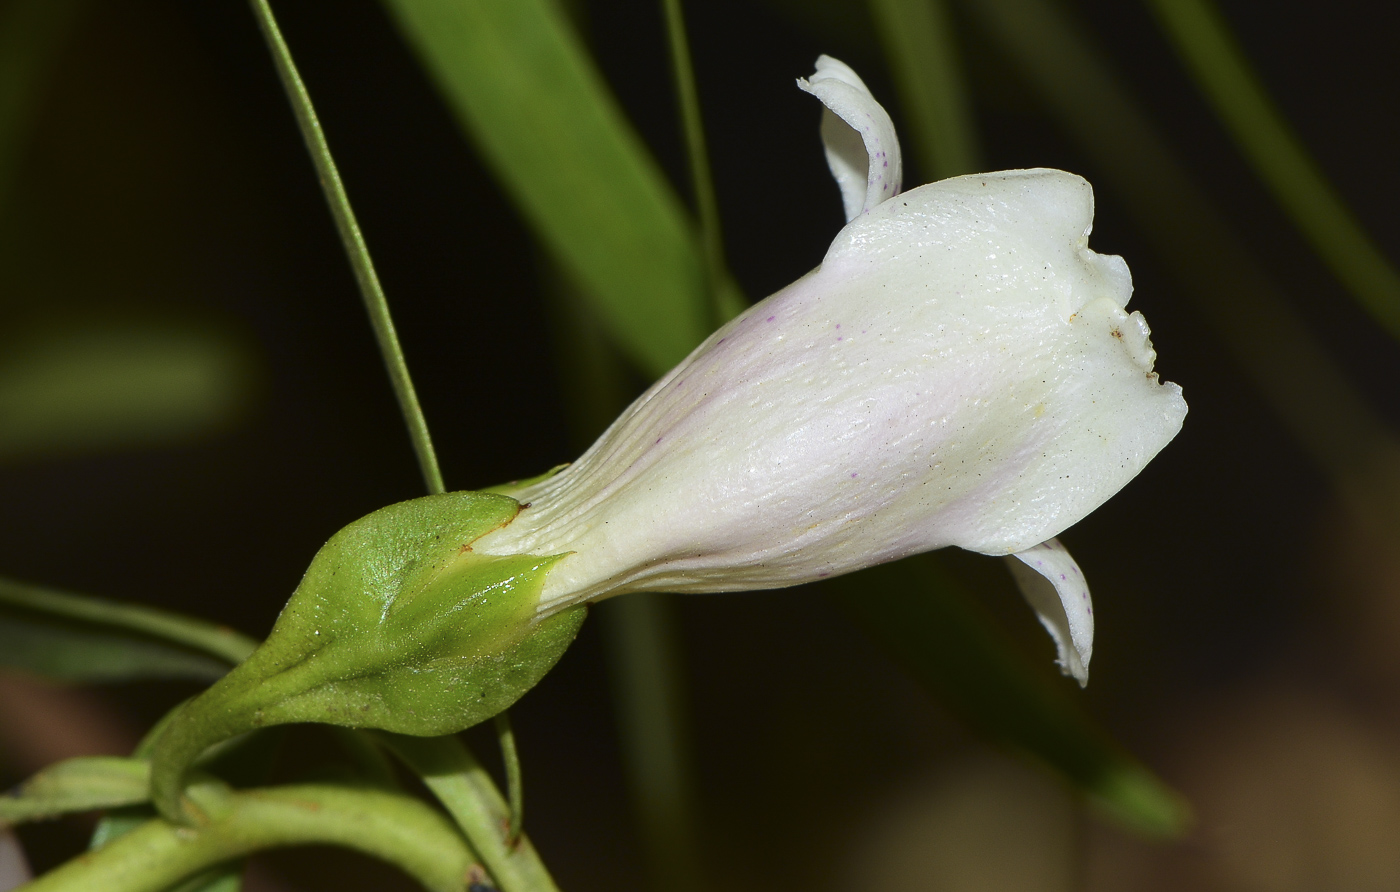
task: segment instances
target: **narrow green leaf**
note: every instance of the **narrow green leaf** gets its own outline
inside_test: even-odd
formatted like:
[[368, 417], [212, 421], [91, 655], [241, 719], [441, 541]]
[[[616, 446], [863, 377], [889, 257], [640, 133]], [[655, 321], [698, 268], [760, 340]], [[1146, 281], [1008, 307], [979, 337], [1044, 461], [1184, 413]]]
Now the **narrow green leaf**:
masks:
[[625, 772], [641, 837], [645, 844], [654, 887], [672, 892], [700, 892], [709, 886], [701, 846], [699, 795], [692, 749], [685, 670], [671, 594], [639, 592], [606, 601], [599, 606]]
[[197, 438], [235, 422], [251, 399], [253, 363], [246, 349], [227, 337], [193, 328], [174, 326], [65, 326], [48, 331], [9, 333], [0, 343], [0, 452], [0, 462], [60, 453], [89, 452], [123, 448], [161, 446]]
[[890, 68], [922, 171], [930, 181], [982, 170], [979, 148], [947, 0], [869, 0], [870, 9]]
[[[61, 646], [65, 630], [70, 630], [74, 642], [87, 642], [90, 646], [119, 648], [130, 641], [133, 653], [157, 654], [155, 644], [165, 644], [168, 660], [174, 661], [177, 653], [189, 657], [171, 664], [209, 667], [194, 677], [219, 677], [231, 666], [238, 664], [256, 648], [256, 642], [230, 629], [155, 608], [83, 596], [0, 578], [0, 635], [9, 635], [13, 642], [23, 637], [18, 630], [27, 629], [38, 635], [47, 635], [48, 645]], [[0, 645], [0, 663], [16, 658], [14, 643]], [[168, 645], [180, 645], [181, 651]], [[143, 642], [152, 647], [138, 647]], [[192, 662], [196, 656], [203, 662]]]
[[513, 844], [508, 840], [509, 808], [489, 775], [466, 747], [455, 737], [414, 737], [376, 732], [375, 737], [380, 740], [417, 774], [452, 816], [502, 892], [559, 892], [557, 887], [527, 836], [522, 836]]
[[299, 74], [267, 0], [251, 0], [252, 9], [268, 46], [318, 175], [330, 210], [353, 270], [402, 414], [406, 423], [419, 465], [429, 493], [440, 494], [445, 488], [429, 431], [405, 359], [382, 286], [309, 94]]
[[706, 289], [709, 293], [710, 327], [715, 327], [739, 314], [747, 304], [729, 272], [725, 258], [719, 211], [707, 149], [697, 83], [689, 46], [681, 0], [662, 0], [682, 129], [690, 168], [692, 193], [699, 220]]
[[1216, 6], [1209, 0], [1147, 0], [1148, 6], [1193, 78], [1261, 179], [1329, 268], [1373, 318], [1393, 336], [1400, 339], [1400, 275], [1373, 243], [1270, 98]]
[[843, 606], [921, 682], [930, 688], [960, 718], [995, 741], [1032, 755], [1063, 775], [1111, 817], [1146, 835], [1167, 837], [1181, 835], [1191, 819], [1184, 800], [1117, 745], [1043, 673], [1026, 664], [953, 578], [939, 568], [935, 557], [925, 555], [828, 582]]
[[0, 665], [64, 682], [114, 682], [147, 679], [184, 679], [211, 683], [228, 671], [228, 664], [162, 641], [137, 634], [49, 617], [19, 616], [8, 610], [0, 609]]
[[28, 780], [15, 791], [0, 798], [0, 825], [52, 818], [63, 814], [139, 804], [149, 799], [149, 763], [143, 760], [104, 756], [74, 758], [49, 766]]
[[647, 373], [658, 377], [687, 354], [707, 333], [706, 292], [695, 231], [675, 194], [627, 121], [557, 5], [549, 0], [386, 0], [410, 44], [415, 48], [461, 122], [537, 234], [586, 293], [612, 335]]
[[260, 850], [299, 845], [335, 845], [354, 849], [394, 864], [434, 892], [461, 892], [466, 884], [480, 881], [484, 874], [461, 835], [438, 811], [414, 797], [378, 790], [315, 784], [263, 788], [234, 792], [211, 779], [191, 787], [190, 794], [213, 819], [196, 833], [154, 819], [94, 850], [85, 853], [25, 886], [26, 892], [149, 892], [167, 889], [194, 876], [211, 883], [220, 877], [202, 872]]

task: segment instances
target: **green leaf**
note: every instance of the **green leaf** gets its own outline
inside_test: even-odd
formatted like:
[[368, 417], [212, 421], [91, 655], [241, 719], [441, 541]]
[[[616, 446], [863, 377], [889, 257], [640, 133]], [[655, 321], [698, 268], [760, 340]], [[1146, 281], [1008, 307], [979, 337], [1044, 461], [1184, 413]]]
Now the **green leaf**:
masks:
[[545, 572], [560, 556], [516, 555], [498, 557], [473, 553], [470, 543], [515, 518], [520, 504], [506, 496], [475, 492], [460, 492], [425, 497], [380, 509], [337, 533], [317, 554], [265, 643], [249, 659], [178, 713], [155, 745], [153, 783], [156, 804], [168, 818], [180, 814], [178, 800], [183, 772], [209, 745], [259, 727], [294, 722], [318, 722], [353, 728], [374, 728], [418, 735], [437, 735], [462, 730], [501, 712], [538, 682], [573, 640], [586, 611], [581, 607], [536, 622], [537, 609]]
[[15, 791], [0, 798], [0, 824], [10, 824], [57, 817], [63, 814], [133, 805], [149, 800], [149, 763], [144, 760], [104, 756], [74, 758], [49, 766], [24, 783]]
[[491, 875], [503, 892], [557, 892], [557, 887], [526, 835], [512, 842], [508, 836], [510, 809], [486, 771], [467, 748], [456, 737], [421, 738], [390, 734], [374, 734], [380, 740], [417, 774], [452, 816]]
[[645, 372], [658, 377], [686, 355], [707, 334], [707, 302], [701, 258], [694, 229], [676, 195], [624, 117], [601, 76], [553, 0], [385, 0], [460, 121], [532, 227], [588, 296], [610, 332]]
[[166, 890], [195, 876], [206, 883], [226, 880], [204, 871], [268, 848], [304, 845], [335, 845], [351, 848], [394, 864], [434, 892], [461, 892], [465, 885], [485, 877], [464, 840], [448, 820], [428, 804], [405, 794], [324, 784], [307, 784], [233, 792], [216, 781], [206, 780], [192, 787], [190, 793], [213, 819], [196, 833], [161, 820], [150, 820], [130, 832], [51, 871], [32, 884], [33, 892], [146, 892]]
[[1108, 737], [1053, 681], [1027, 664], [1006, 642], [1004, 634], [975, 607], [972, 597], [927, 554], [830, 581], [842, 605], [859, 618], [867, 630], [962, 720], [997, 742], [1029, 754], [1056, 770], [1112, 817], [1138, 831], [1153, 836], [1178, 836], [1186, 830], [1191, 818], [1185, 801]]
[[64, 327], [9, 335], [0, 343], [0, 438], [0, 462], [53, 454], [157, 446], [186, 441], [231, 424], [247, 404], [251, 389], [251, 362], [244, 348], [225, 337], [190, 327], [164, 326]]
[[5, 609], [0, 611], [0, 665], [65, 682], [113, 682], [146, 679], [184, 679], [211, 683], [229, 670], [229, 664], [160, 640], [109, 628], [33, 615], [27, 616]]
[[0, 664], [64, 681], [120, 681], [147, 678], [183, 678], [213, 682], [253, 651], [256, 643], [232, 630], [158, 609], [82, 596], [0, 578]]
[[898, 93], [914, 144], [916, 157], [926, 178], [932, 180], [981, 171], [977, 139], [947, 0], [869, 0], [869, 5]]

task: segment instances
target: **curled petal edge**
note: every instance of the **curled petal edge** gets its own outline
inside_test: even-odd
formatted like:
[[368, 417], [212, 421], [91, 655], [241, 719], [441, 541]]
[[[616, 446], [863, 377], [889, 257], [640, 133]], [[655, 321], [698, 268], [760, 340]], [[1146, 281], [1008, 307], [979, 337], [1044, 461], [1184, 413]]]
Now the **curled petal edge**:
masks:
[[1082, 572], [1073, 558], [1057, 538], [1053, 538], [1031, 548], [1007, 557], [1008, 566], [1024, 597], [1054, 641], [1057, 649], [1057, 663], [1064, 674], [1072, 677], [1083, 687], [1087, 685], [1093, 643], [1094, 623], [1092, 601]]
[[898, 194], [902, 184], [902, 160], [897, 136], [891, 119], [860, 78], [848, 65], [823, 54], [817, 61], [815, 74], [809, 79], [798, 78], [798, 88], [817, 97], [825, 106], [821, 127], [821, 134], [829, 167], [840, 189], [847, 222]]

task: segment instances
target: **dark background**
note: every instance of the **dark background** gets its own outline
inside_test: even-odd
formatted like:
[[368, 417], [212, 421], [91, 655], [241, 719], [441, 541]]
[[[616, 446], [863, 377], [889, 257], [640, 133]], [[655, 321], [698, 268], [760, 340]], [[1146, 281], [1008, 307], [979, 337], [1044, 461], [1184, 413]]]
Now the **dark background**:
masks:
[[[19, 579], [175, 608], [263, 635], [320, 543], [349, 520], [423, 491], [356, 289], [265, 49], [242, 2], [90, 3], [61, 49], [0, 224], [0, 326], [18, 328], [89, 317], [183, 319], [230, 333], [256, 360], [246, 413], [219, 434], [163, 448], [37, 457], [0, 466], [0, 570]], [[1324, 889], [1333, 863], [1365, 864], [1400, 885], [1400, 759], [1397, 748], [1393, 544], [1366, 539], [1171, 278], [1173, 258], [1153, 254], [1112, 192], [1100, 186], [1093, 247], [1128, 257], [1165, 379], [1180, 382], [1192, 409], [1182, 435], [1124, 492], [1064, 536], [1094, 584], [1100, 625], [1087, 708], [1197, 803], [1203, 825], [1184, 847], [1146, 848], [1089, 818], [1077, 826], [1084, 882], [1095, 888], [1148, 889], [1148, 865], [1167, 865], [1179, 888]], [[544, 309], [541, 254], [376, 3], [283, 0], [276, 9], [322, 118], [388, 293], [450, 489], [475, 488], [535, 473], [574, 456]], [[835, 889], [860, 872], [861, 842], [898, 797], [981, 759], [1010, 775], [818, 594], [804, 590], [679, 599], [710, 865], [721, 887]], [[756, 299], [814, 267], [843, 219], [817, 140], [818, 107], [792, 84], [823, 51], [851, 63], [902, 121], [874, 36], [861, 15], [794, 18], [784, 5], [714, 0], [687, 7], [730, 262], [743, 288]], [[1336, 186], [1394, 264], [1400, 262], [1397, 12], [1381, 2], [1277, 3], [1231, 1], [1221, 4], [1268, 87]], [[1198, 178], [1378, 414], [1400, 425], [1400, 353], [1317, 261], [1235, 151], [1139, 3], [1072, 3]], [[530, 834], [565, 889], [641, 888], [644, 864], [626, 799], [601, 637], [592, 621], [559, 667], [515, 711], [525, 759]], [[589, 40], [611, 85], [681, 193], [687, 184], [658, 5], [648, 0], [595, 0], [582, 12]], [[1095, 167], [1063, 136], [995, 46], [959, 19], [987, 169], [1056, 166], [1095, 178]], [[190, 691], [175, 684], [104, 688], [72, 702], [120, 744]], [[267, 888], [386, 888], [397, 881], [358, 860], [274, 857], [259, 868]], [[969, 557], [952, 560], [1035, 658], [1049, 663], [1052, 650], [994, 562]], [[3, 716], [7, 780], [18, 780], [46, 750], [22, 742], [47, 719], [11, 706]], [[26, 831], [37, 865], [54, 864], [82, 840], [77, 823]], [[1296, 885], [1251, 870], [1250, 864], [1302, 844], [1321, 847]], [[1353, 832], [1334, 845], [1320, 828], [1365, 826], [1379, 837], [1368, 849]], [[23, 700], [38, 711], [70, 695], [52, 693]]]

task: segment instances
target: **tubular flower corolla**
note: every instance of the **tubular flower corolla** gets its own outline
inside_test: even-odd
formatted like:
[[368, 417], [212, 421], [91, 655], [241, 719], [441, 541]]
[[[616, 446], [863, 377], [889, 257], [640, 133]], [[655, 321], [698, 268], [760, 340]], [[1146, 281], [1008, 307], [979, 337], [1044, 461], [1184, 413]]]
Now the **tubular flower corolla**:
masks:
[[818, 268], [722, 327], [630, 406], [579, 460], [559, 473], [512, 493], [524, 506], [515, 520], [472, 545], [483, 554], [569, 554], [548, 571], [538, 615], [628, 591], [716, 592], [790, 586], [949, 546], [1010, 558], [1016, 580], [1057, 644], [1061, 669], [1084, 683], [1091, 654], [1094, 616], [1083, 574], [1055, 537], [1125, 486], [1179, 430], [1187, 409], [1178, 385], [1158, 381], [1147, 322], [1124, 309], [1133, 288], [1125, 261], [1089, 250], [1093, 191], [1081, 177], [1052, 169], [1022, 170], [956, 177], [900, 193], [900, 151], [889, 117], [849, 67], [823, 56], [812, 79], [798, 84], [826, 104], [822, 131], [830, 167], [842, 191], [848, 219]]

